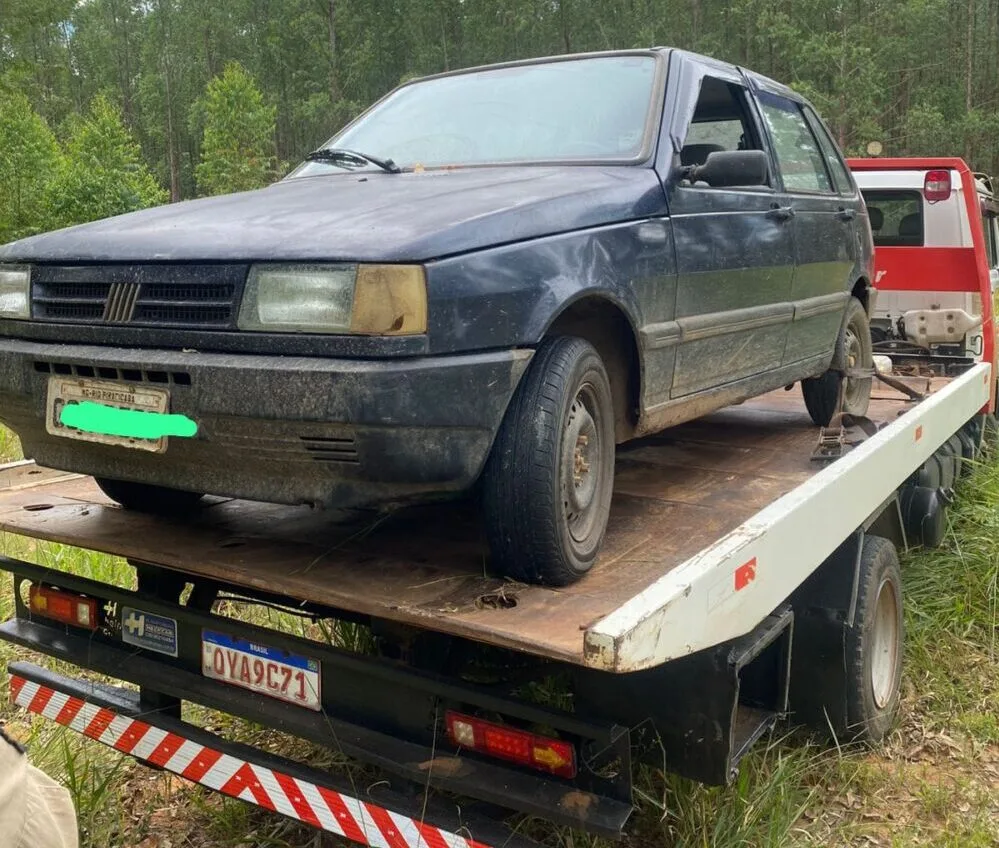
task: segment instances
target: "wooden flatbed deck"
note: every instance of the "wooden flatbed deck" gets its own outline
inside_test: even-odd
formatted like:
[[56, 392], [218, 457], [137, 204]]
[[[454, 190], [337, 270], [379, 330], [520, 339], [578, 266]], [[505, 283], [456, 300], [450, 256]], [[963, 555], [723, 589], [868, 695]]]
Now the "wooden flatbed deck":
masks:
[[[387, 514], [326, 512], [232, 500], [216, 500], [185, 521], [149, 517], [112, 506], [89, 478], [61, 475], [24, 463], [0, 470], [0, 530], [119, 555], [242, 586], [261, 589], [575, 663], [584, 663], [584, 632], [655, 581], [821, 470], [824, 465], [809, 460], [819, 435], [796, 391], [779, 391], [618, 449], [615, 498], [603, 555], [591, 574], [571, 588], [553, 589], [513, 584], [485, 575], [486, 550], [474, 507], [468, 504], [421, 506]], [[893, 421], [906, 406], [904, 395], [877, 387], [869, 416], [877, 422]]]

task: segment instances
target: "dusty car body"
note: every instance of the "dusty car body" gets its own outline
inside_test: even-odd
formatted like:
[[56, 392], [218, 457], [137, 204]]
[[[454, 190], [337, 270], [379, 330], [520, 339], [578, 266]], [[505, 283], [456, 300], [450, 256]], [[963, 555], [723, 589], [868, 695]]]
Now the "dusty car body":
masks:
[[[465, 492], [484, 476], [486, 522], [497, 567], [523, 579], [568, 582], [586, 571], [598, 553], [609, 508], [614, 445], [801, 379], [822, 395], [817, 421], [842, 400], [850, 366], [865, 357], [862, 320], [844, 336], [848, 311], [868, 310], [872, 249], [865, 207], [831, 137], [808, 104], [785, 87], [743, 69], [682, 51], [659, 49], [552, 58], [414, 80], [385, 97], [285, 179], [263, 190], [174, 204], [22, 240], [0, 248], [0, 418], [19, 433], [26, 454], [47, 465], [139, 486], [111, 493], [133, 507], [152, 502], [154, 489], [338, 506]], [[88, 400], [99, 405], [184, 417], [197, 425], [194, 437], [122, 435], [67, 425], [61, 409]], [[553, 368], [578, 382], [548, 394], [540, 370]], [[524, 491], [522, 480], [541, 464], [548, 469]], [[862, 379], [852, 405], [867, 407]], [[525, 541], [516, 524], [534, 526]]]

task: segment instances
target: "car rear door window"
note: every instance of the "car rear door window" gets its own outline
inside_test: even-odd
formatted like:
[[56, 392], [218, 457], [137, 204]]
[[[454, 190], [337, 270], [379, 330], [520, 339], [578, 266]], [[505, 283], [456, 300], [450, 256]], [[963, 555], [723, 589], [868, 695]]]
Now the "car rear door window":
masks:
[[798, 104], [791, 100], [762, 91], [760, 98], [761, 110], [770, 132], [785, 188], [792, 192], [803, 191], [807, 192], [834, 193], [834, 189], [818, 142], [808, 125]]
[[872, 232], [875, 246], [922, 246], [924, 242], [924, 230], [922, 209], [923, 199], [919, 190], [869, 190], [862, 193], [868, 209]]

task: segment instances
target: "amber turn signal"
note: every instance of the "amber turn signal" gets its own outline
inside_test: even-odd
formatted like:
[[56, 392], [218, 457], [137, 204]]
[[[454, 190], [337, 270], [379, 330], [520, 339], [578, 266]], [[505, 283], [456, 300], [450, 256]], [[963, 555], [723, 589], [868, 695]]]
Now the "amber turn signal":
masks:
[[422, 266], [394, 265], [358, 265], [356, 274], [350, 332], [354, 334], [373, 335], [412, 335], [425, 333], [427, 329], [427, 296], [425, 275]]

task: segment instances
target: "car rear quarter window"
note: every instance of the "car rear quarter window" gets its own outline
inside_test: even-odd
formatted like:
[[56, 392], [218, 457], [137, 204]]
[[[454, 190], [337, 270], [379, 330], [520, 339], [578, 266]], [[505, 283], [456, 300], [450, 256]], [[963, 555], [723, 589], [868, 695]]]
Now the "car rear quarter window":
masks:
[[825, 126], [814, 112], [806, 107], [805, 114], [809, 124], [817, 140], [838, 193], [855, 195], [856, 191], [854, 183], [840, 153]]
[[924, 245], [923, 198], [919, 190], [864, 190], [863, 195], [868, 211], [875, 246], [920, 246]]

